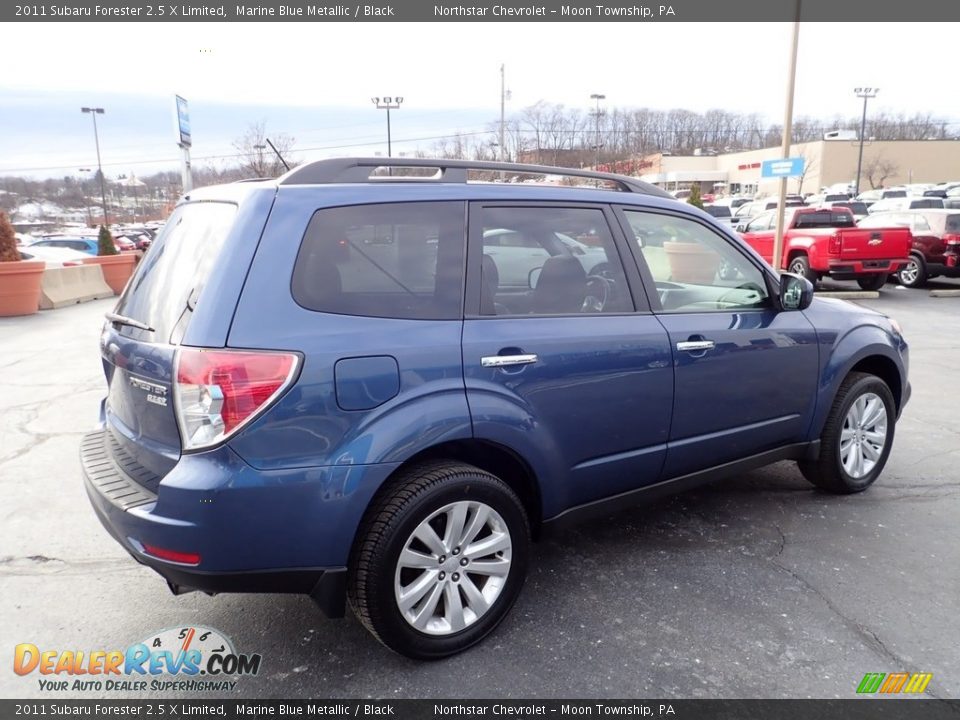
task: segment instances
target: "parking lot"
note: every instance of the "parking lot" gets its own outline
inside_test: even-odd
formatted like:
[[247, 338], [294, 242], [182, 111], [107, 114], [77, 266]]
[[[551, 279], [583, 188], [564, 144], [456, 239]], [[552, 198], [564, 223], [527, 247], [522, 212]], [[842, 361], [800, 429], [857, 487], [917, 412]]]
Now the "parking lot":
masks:
[[[3, 530], [0, 551], [0, 643], [8, 669], [15, 644], [29, 642], [48, 649], [120, 649], [171, 626], [205, 625], [229, 635], [239, 651], [263, 654], [261, 674], [238, 680], [235, 697], [567, 697], [851, 697], [864, 672], [933, 672], [929, 695], [954, 698], [960, 691], [960, 574], [960, 471], [960, 434], [955, 405], [955, 359], [960, 356], [960, 298], [938, 298], [890, 284], [877, 300], [858, 301], [898, 318], [911, 345], [912, 398], [897, 429], [893, 452], [883, 476], [867, 494], [839, 498], [815, 491], [788, 462], [575, 529], [535, 546], [529, 580], [515, 609], [491, 638], [472, 650], [443, 662], [417, 663], [389, 653], [352, 619], [328, 621], [305, 596], [172, 596], [158, 575], [134, 563], [100, 526], [88, 504], [80, 478], [78, 439], [95, 421], [104, 386], [97, 345], [102, 315], [113, 303], [106, 300], [0, 322], [0, 511]], [[23, 678], [0, 672], [0, 694], [7, 697], [42, 697], [35, 675]], [[960, 281], [936, 281], [929, 288], [960, 289]]]

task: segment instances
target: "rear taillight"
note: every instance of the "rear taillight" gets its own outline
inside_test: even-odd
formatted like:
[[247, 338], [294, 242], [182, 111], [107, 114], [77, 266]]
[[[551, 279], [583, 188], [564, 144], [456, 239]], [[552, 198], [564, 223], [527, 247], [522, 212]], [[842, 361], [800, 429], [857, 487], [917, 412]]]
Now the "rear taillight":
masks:
[[178, 354], [175, 389], [175, 405], [184, 450], [194, 450], [215, 445], [233, 434], [271, 404], [291, 384], [298, 366], [299, 358], [296, 354], [276, 352], [258, 352], [181, 348]]
[[841, 239], [840, 235], [833, 235], [829, 238], [828, 245], [828, 255], [834, 255], [839, 256], [841, 253]]

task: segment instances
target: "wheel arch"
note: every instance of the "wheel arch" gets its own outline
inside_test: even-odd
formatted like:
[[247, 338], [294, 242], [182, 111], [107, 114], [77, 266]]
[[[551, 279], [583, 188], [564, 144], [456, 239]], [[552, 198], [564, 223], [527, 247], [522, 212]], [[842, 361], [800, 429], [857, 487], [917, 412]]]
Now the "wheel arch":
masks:
[[844, 378], [853, 372], [863, 372], [878, 377], [884, 381], [890, 389], [894, 397], [898, 414], [902, 406], [903, 384], [898, 367], [890, 358], [884, 355], [870, 355], [856, 362], [845, 374]]
[[[417, 465], [436, 461], [459, 462], [474, 466], [496, 476], [510, 487], [517, 495], [525, 509], [530, 523], [532, 538], [537, 539], [540, 535], [543, 514], [541, 492], [536, 475], [531, 467], [518, 453], [499, 443], [471, 438], [442, 442], [420, 450], [406, 459], [387, 476], [370, 498], [362, 514], [366, 516], [370, 508], [376, 504], [384, 494], [391, 491], [393, 482], [397, 475]], [[358, 533], [361, 522], [355, 530], [351, 548], [360, 540]]]

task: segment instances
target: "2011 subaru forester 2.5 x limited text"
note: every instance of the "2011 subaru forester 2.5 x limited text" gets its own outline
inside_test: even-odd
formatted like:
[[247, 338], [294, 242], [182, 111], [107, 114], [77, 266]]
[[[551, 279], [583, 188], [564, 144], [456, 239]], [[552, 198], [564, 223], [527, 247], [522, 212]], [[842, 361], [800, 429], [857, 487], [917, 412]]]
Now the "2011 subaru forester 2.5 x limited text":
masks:
[[[332, 617], [350, 608], [388, 648], [415, 658], [438, 658], [463, 650], [489, 634], [508, 612], [524, 583], [531, 539], [579, 520], [609, 515], [620, 507], [783, 460], [794, 460], [811, 483], [834, 494], [863, 491], [877, 479], [891, 451], [896, 421], [909, 397], [907, 346], [894, 320], [846, 302], [815, 298], [805, 278], [773, 272], [756, 253], [708, 215], [632, 178], [534, 166], [435, 160], [343, 159], [307, 163], [275, 181], [244, 182], [194, 191], [183, 197], [108, 317], [99, 343], [108, 387], [98, 428], [82, 441], [81, 458], [88, 494], [103, 525], [135, 559], [157, 571], [174, 591], [307, 593]], [[581, 179], [581, 186], [503, 181], [552, 173]]]

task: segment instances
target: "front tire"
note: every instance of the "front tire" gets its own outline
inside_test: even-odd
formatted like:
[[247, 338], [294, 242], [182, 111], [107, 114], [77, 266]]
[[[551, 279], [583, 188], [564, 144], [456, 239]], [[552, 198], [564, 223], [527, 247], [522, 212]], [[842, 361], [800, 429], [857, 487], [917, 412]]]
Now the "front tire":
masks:
[[878, 291], [883, 288], [889, 275], [882, 273], [878, 274], [873, 274], [857, 278], [857, 282], [861, 289], [867, 291]]
[[530, 529], [525, 509], [516, 494], [500, 479], [475, 467], [453, 462], [434, 462], [411, 467], [397, 476], [367, 510], [349, 563], [348, 600], [361, 623], [391, 650], [415, 659], [439, 659], [463, 651], [485, 638], [504, 618], [518, 596], [524, 581], [528, 562]]
[[873, 483], [883, 470], [893, 443], [896, 418], [895, 400], [887, 384], [879, 377], [865, 373], [853, 372], [845, 378], [839, 389], [821, 435], [819, 455], [816, 460], [798, 462], [799, 468], [806, 479], [819, 488], [837, 494], [850, 494], [863, 491]]

